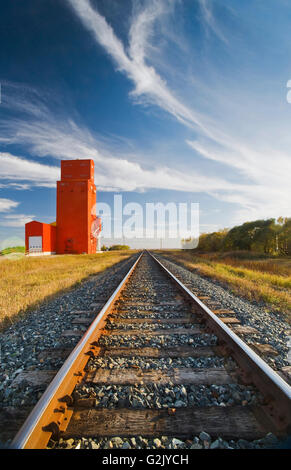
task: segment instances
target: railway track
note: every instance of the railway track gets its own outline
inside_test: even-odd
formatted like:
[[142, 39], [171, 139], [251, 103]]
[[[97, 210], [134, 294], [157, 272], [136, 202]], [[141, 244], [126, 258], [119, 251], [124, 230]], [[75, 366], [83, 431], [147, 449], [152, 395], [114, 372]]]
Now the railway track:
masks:
[[208, 308], [176, 278], [150, 253], [144, 252], [137, 260], [116, 290], [98, 314], [80, 313], [79, 322], [89, 328], [56, 375], [12, 442], [11, 448], [81, 447], [98, 448], [106, 442], [108, 447], [147, 447], [150, 439], [158, 447], [169, 440], [173, 442], [188, 441], [197, 449], [200, 445], [194, 435], [207, 442], [208, 435], [216, 442], [226, 441], [230, 443], [239, 439], [253, 441], [272, 433], [279, 437], [285, 437], [290, 431], [291, 387], [234, 333], [220, 315], [226, 314], [223, 309], [213, 312]]

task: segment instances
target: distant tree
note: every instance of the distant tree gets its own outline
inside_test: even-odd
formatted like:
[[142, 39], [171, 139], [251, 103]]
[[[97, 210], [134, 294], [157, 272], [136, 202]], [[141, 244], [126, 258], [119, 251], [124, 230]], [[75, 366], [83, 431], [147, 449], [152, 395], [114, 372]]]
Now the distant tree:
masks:
[[286, 217], [284, 217], [280, 216], [279, 218], [278, 216], [277, 222], [278, 224], [283, 226], [286, 222], [287, 223], [289, 219]]
[[7, 255], [13, 253], [25, 253], [25, 246], [18, 246], [14, 247], [8, 247], [0, 251], [0, 255]]
[[109, 249], [109, 251], [118, 250], [129, 250], [130, 248], [129, 246], [125, 245], [112, 245]]
[[280, 227], [277, 240], [278, 242], [278, 250], [280, 254], [285, 255], [291, 255], [291, 218], [281, 218], [283, 219], [283, 223]]
[[225, 238], [223, 249], [225, 250], [242, 250], [255, 251], [267, 253], [271, 253], [276, 250], [276, 234], [275, 219], [269, 219], [267, 220], [259, 220], [251, 222], [247, 222], [230, 230]]
[[101, 246], [101, 251], [106, 251], [107, 249], [108, 248], [104, 245]]
[[200, 235], [199, 239], [198, 250], [201, 251], [209, 252], [214, 251], [220, 251], [223, 247], [223, 242], [228, 232], [227, 228], [219, 231], [211, 233], [205, 233]]
[[277, 234], [278, 230], [275, 223], [275, 219], [269, 219], [267, 220], [257, 221], [256, 226], [256, 231], [254, 235], [252, 244], [251, 249], [258, 252], [262, 251], [266, 254], [272, 254], [278, 252], [277, 245]]
[[291, 255], [291, 218], [284, 217], [280, 217], [276, 220], [273, 218], [265, 220], [258, 220], [250, 222], [246, 222], [242, 225], [236, 226], [229, 230], [226, 229], [211, 233], [204, 233], [200, 235], [199, 242], [197, 250], [202, 252], [229, 251], [250, 251], [267, 254], [274, 254]]

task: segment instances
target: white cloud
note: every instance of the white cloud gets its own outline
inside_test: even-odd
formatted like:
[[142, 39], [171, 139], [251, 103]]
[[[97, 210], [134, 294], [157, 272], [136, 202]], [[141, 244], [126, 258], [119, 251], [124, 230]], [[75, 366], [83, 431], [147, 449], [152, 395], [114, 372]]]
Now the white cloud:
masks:
[[233, 192], [224, 191], [219, 193], [214, 191], [213, 196], [223, 201], [241, 206], [237, 211], [233, 224], [260, 218], [277, 217], [290, 214], [291, 193], [290, 188], [291, 160], [289, 155], [278, 149], [266, 145], [260, 148], [254, 143], [245, 143], [235, 135], [231, 137], [218, 135], [216, 142], [201, 138], [195, 141], [187, 141], [188, 145], [205, 158], [228, 166], [236, 170], [242, 174], [243, 178], [250, 183], [246, 185], [238, 184]]
[[[5, 127], [6, 135], [10, 136], [10, 143], [26, 147], [32, 155], [43, 157], [47, 156], [59, 159], [91, 158], [95, 161], [97, 187], [105, 191], [142, 191], [148, 189], [163, 189], [194, 192], [219, 190], [225, 188], [233, 191], [235, 186], [219, 177], [211, 177], [202, 174], [197, 170], [190, 170], [187, 175], [180, 171], [171, 168], [154, 165], [150, 168], [145, 168], [140, 164], [135, 162], [136, 154], [118, 155], [115, 143], [112, 151], [107, 141], [101, 141], [91, 134], [89, 130], [76, 124], [75, 120], [53, 115], [43, 99], [40, 104], [41, 113], [37, 111], [37, 92], [28, 90], [28, 96], [22, 95], [20, 100], [16, 86], [14, 86], [14, 93], [9, 103], [10, 111], [27, 111], [25, 119], [20, 118], [7, 120], [0, 125]], [[10, 154], [3, 151], [0, 155], [0, 178], [13, 181], [7, 184], [15, 184], [15, 181], [21, 181], [34, 186], [55, 187], [55, 183], [60, 177], [60, 166], [51, 166]], [[29, 104], [31, 95], [33, 99], [33, 106]]]
[[0, 183], [0, 189], [7, 189], [11, 188], [17, 190], [28, 190], [30, 189], [30, 185], [29, 184], [17, 183], [10, 183], [12, 182], [4, 184]]
[[[5, 133], [3, 144], [13, 143], [27, 147], [32, 155], [53, 157], [58, 159], [73, 158], [92, 158], [96, 164], [96, 186], [105, 191], [140, 191], [152, 188], [207, 193], [218, 199], [239, 207], [234, 223], [255, 218], [272, 217], [279, 215], [288, 215], [290, 194], [290, 158], [288, 152], [278, 149], [279, 138], [270, 125], [270, 139], [266, 139], [267, 132], [250, 140], [245, 130], [248, 122], [257, 131], [256, 103], [251, 110], [247, 101], [246, 115], [242, 113], [244, 96], [238, 83], [240, 100], [236, 100], [232, 89], [221, 95], [218, 84], [208, 98], [209, 113], [207, 117], [178, 98], [151, 63], [155, 27], [171, 9], [175, 2], [151, 0], [134, 9], [128, 35], [128, 47], [119, 39], [110, 25], [91, 5], [88, 0], [68, 0], [83, 24], [113, 60], [118, 70], [126, 75], [133, 84], [131, 95], [137, 102], [156, 105], [189, 128], [198, 131], [195, 139], [186, 140], [193, 150], [193, 159], [187, 172], [155, 165], [144, 167], [142, 163], [136, 163], [134, 153], [114, 152], [87, 129], [57, 112], [51, 113], [47, 97], [33, 90], [32, 99], [27, 100], [25, 94], [18, 96], [16, 92], [9, 105], [17, 111], [26, 112], [26, 119], [9, 119], [0, 124]], [[4, 153], [0, 155], [0, 166], [4, 168], [3, 178], [21, 181], [28, 181], [32, 184], [53, 187], [59, 176], [59, 166], [52, 167]], [[219, 173], [212, 177], [198, 169], [194, 159], [197, 155], [222, 165]], [[204, 16], [204, 20], [217, 36], [221, 35], [211, 9], [209, 1], [199, 0]], [[225, 116], [234, 121], [234, 109], [239, 117], [239, 128], [243, 128], [244, 133], [233, 132], [233, 128], [224, 121]], [[230, 182], [222, 175], [226, 166], [232, 170], [236, 182], [239, 174], [246, 183]], [[221, 112], [221, 118], [211, 119], [210, 115], [216, 116], [217, 107]], [[221, 105], [229, 100], [229, 108]], [[248, 101], [254, 101], [252, 95]]]
[[[148, 64], [154, 25], [160, 18], [168, 12], [171, 3], [166, 1], [150, 1], [144, 4], [136, 10], [132, 18], [129, 33], [129, 41], [128, 52], [115, 34], [112, 28], [97, 10], [93, 9], [88, 0], [68, 0], [86, 28], [92, 33], [96, 40], [107, 52], [112, 58], [120, 71], [126, 74], [133, 83], [135, 87], [130, 96], [138, 98], [143, 102], [149, 102], [158, 106], [172, 115], [179, 121], [199, 132], [197, 139], [186, 141], [190, 146], [204, 158], [228, 165], [248, 179], [249, 184], [236, 184], [226, 183], [224, 188], [219, 186], [223, 179], [219, 177], [212, 179], [197, 173], [197, 178], [190, 177], [198, 191], [204, 185], [204, 190], [223, 201], [241, 205], [241, 209], [237, 214], [236, 219], [276, 216], [288, 212], [289, 192], [290, 159], [289, 155], [281, 153], [275, 148], [258, 149], [258, 145], [246, 143], [235, 135], [231, 136], [231, 129], [224, 131], [220, 120], [211, 119], [186, 105], [177, 99], [166, 83], [152, 66]], [[199, 0], [200, 7], [205, 24], [223, 41], [227, 42], [216, 21], [209, 0]], [[167, 186], [168, 179], [166, 170], [165, 175], [160, 183], [159, 188]], [[183, 186], [185, 191], [189, 191], [188, 178], [186, 174]], [[172, 189], [176, 189], [180, 184], [175, 184], [168, 185]], [[177, 172], [171, 171], [172, 183]], [[214, 95], [213, 106], [218, 102]], [[144, 173], [144, 177], [150, 176]]]
[[[6, 152], [0, 152], [0, 179], [10, 180], [27, 181], [34, 185], [39, 186], [54, 187], [56, 181], [60, 176], [60, 168], [42, 164], [37, 162], [19, 157]], [[16, 189], [27, 189], [28, 185], [20, 185], [13, 182], [7, 184], [14, 186], [16, 185]], [[3, 183], [2, 187], [6, 185]]]
[[[151, 169], [145, 169], [139, 164], [128, 160], [124, 158], [114, 158], [110, 156], [100, 154], [98, 150], [88, 145], [84, 136], [84, 141], [80, 140], [82, 136], [80, 133], [79, 139], [74, 140], [73, 135], [69, 145], [68, 140], [64, 149], [65, 136], [61, 139], [56, 141], [53, 146], [49, 144], [47, 152], [58, 158], [93, 158], [96, 170], [95, 181], [98, 189], [109, 191], [140, 191], [146, 189], [165, 189], [181, 191], [198, 192], [207, 190], [212, 191], [227, 188], [234, 191], [235, 186], [220, 178], [214, 178], [208, 177], [193, 171], [187, 175], [182, 172], [172, 169], [164, 167], [155, 167]], [[60, 171], [58, 167], [54, 167], [30, 161], [7, 153], [3, 154], [0, 153], [0, 165], [2, 177], [6, 179], [21, 180], [29, 181], [32, 185], [36, 186], [55, 187], [55, 182], [60, 176]], [[45, 152], [45, 145], [42, 150]]]
[[177, 99], [166, 83], [152, 66], [148, 65], [147, 60], [146, 53], [150, 48], [150, 44], [148, 40], [155, 22], [163, 15], [167, 12], [172, 2], [160, 0], [148, 2], [143, 9], [139, 9], [133, 17], [129, 33], [129, 50], [127, 55], [123, 43], [118, 39], [113, 30], [104, 17], [100, 15], [98, 11], [92, 8], [89, 0], [68, 0], [84, 25], [93, 35], [98, 43], [102, 46], [112, 58], [117, 66], [118, 70], [126, 74], [133, 83], [135, 87], [130, 96], [137, 98], [141, 98], [143, 103], [146, 102], [157, 105], [170, 114], [185, 125], [194, 128], [199, 127], [207, 133], [199, 113], [189, 108]]
[[202, 13], [202, 17], [204, 21], [206, 26], [221, 40], [227, 44], [228, 44], [228, 40], [222, 32], [218, 25], [216, 20], [213, 14], [210, 0], [198, 0], [200, 5], [200, 8]]
[[19, 204], [20, 203], [9, 199], [4, 198], [0, 198], [0, 212], [7, 212], [11, 210], [12, 209], [16, 208]]
[[24, 227], [26, 223], [31, 222], [35, 217], [34, 215], [16, 214], [11, 214], [3, 217], [0, 223], [1, 226], [9, 227], [20, 228]]

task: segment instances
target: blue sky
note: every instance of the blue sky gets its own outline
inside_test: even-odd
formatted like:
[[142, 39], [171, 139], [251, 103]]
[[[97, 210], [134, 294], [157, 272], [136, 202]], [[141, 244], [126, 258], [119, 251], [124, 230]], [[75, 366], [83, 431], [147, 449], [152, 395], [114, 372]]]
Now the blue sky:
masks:
[[23, 239], [25, 222], [35, 219], [47, 222], [55, 220], [55, 182], [59, 177], [60, 159], [93, 158], [95, 162], [95, 181], [98, 191], [97, 200], [112, 204], [113, 194], [122, 194], [125, 202], [192, 202], [200, 204], [200, 232], [233, 226], [248, 220], [290, 215], [291, 125], [291, 105], [287, 99], [287, 83], [291, 78], [291, 47], [290, 40], [291, 6], [289, 0], [121, 0], [26, 0], [19, 2], [6, 2], [1, 6], [0, 59], [1, 102], [0, 107], [0, 243], [5, 244], [14, 237]]

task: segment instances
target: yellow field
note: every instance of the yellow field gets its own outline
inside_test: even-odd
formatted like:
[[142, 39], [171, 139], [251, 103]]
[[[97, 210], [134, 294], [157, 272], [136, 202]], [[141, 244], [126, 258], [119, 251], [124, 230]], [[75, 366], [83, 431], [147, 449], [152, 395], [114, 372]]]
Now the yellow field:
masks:
[[1, 259], [0, 264], [0, 326], [8, 325], [18, 315], [24, 312], [29, 308], [34, 307], [48, 297], [55, 295], [66, 289], [70, 288], [86, 278], [90, 275], [99, 273], [116, 263], [129, 257], [134, 251], [112, 251], [91, 255], [72, 255], [40, 257], [22, 257], [19, 259]]
[[198, 255], [186, 250], [163, 251], [163, 253], [170, 259], [177, 261], [188, 269], [197, 273], [217, 280], [228, 284], [232, 291], [237, 294], [250, 300], [263, 301], [272, 308], [285, 313], [289, 323], [291, 320], [291, 260], [279, 258], [242, 260], [225, 255], [222, 257], [217, 254], [206, 254]]

